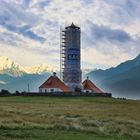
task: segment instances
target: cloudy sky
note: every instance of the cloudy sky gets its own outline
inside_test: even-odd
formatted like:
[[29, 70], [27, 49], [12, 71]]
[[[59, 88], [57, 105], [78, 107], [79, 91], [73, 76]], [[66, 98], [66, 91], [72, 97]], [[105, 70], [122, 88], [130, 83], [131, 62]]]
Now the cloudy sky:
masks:
[[65, 26], [70, 24], [73, 22], [81, 27], [82, 31], [82, 68], [88, 68], [92, 69], [97, 68], [106, 68], [110, 67], [115, 66], [121, 62], [133, 58], [140, 53], [140, 0], [0, 0], [0, 56], [6, 56], [20, 64], [24, 66], [29, 66], [37, 64], [46, 63], [55, 66], [59, 67], [59, 53], [60, 25]]

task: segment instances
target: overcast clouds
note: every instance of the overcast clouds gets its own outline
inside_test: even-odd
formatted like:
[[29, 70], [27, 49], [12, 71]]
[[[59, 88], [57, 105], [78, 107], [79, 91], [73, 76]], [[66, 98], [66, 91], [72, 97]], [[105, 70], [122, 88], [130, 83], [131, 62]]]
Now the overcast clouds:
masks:
[[140, 10], [140, 0], [19, 0], [0, 0], [0, 55], [4, 55], [25, 66], [28, 65], [33, 65], [41, 63], [50, 63], [48, 64], [59, 66], [59, 31], [60, 25], [66, 25], [71, 24], [72, 21], [82, 27], [82, 68], [105, 68], [117, 65], [121, 62], [134, 57], [140, 52]]

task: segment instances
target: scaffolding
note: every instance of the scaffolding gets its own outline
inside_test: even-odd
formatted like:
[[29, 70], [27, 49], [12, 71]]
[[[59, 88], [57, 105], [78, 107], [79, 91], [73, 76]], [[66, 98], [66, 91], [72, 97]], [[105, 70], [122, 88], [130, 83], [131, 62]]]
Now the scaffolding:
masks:
[[75, 26], [72, 22], [72, 25], [64, 28], [60, 27], [60, 79], [64, 81], [63, 82], [73, 89], [74, 89], [78, 87], [78, 89], [81, 85], [81, 75], [80, 52], [80, 27]]
[[66, 45], [65, 38], [66, 40], [65, 30], [61, 28], [63, 27], [60, 26], [60, 78], [63, 82], [63, 75], [65, 66], [66, 58]]

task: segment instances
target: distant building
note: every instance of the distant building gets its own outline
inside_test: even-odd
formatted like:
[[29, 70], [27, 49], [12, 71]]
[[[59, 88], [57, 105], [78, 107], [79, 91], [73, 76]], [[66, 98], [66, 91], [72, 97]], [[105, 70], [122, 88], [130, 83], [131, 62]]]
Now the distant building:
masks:
[[103, 93], [103, 91], [101, 90], [87, 78], [82, 84], [82, 80], [81, 63], [81, 32], [80, 27], [76, 26], [72, 23], [71, 25], [64, 28], [65, 29], [61, 31], [61, 43], [60, 45], [61, 49], [60, 54], [61, 58], [61, 65], [60, 63], [61, 68], [61, 72], [63, 80], [63, 83], [56, 75], [56, 73], [53, 73], [53, 76], [49, 77], [50, 78], [39, 87], [39, 92], [45, 93], [50, 92], [71, 92], [75, 91], [82, 92], [99, 93]]
[[103, 91], [96, 86], [93, 82], [88, 79], [88, 76], [87, 79], [82, 83], [83, 87], [83, 91], [86, 92], [99, 93], [103, 93]]
[[72, 23], [70, 26], [66, 27], [65, 28], [65, 29], [61, 31], [61, 68], [63, 81], [72, 91], [81, 90], [82, 88], [82, 82], [81, 62], [81, 32], [80, 27], [76, 26]]
[[39, 92], [43, 93], [52, 92], [69, 92], [70, 90], [71, 89], [67, 86], [57, 77], [55, 72], [54, 71], [53, 76], [50, 76], [47, 81], [42, 84], [39, 88]]

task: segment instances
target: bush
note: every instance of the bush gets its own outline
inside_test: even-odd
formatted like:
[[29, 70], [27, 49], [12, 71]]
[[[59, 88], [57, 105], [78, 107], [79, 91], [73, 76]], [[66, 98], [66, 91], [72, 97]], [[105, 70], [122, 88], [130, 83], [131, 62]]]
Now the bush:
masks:
[[0, 96], [10, 96], [11, 94], [8, 90], [2, 89], [0, 93]]

